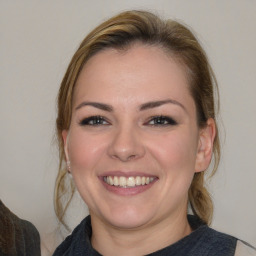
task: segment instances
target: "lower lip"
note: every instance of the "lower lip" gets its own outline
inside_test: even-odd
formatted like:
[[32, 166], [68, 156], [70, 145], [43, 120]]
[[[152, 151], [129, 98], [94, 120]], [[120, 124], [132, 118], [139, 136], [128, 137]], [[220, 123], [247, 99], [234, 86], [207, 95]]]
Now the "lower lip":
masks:
[[156, 179], [150, 183], [146, 185], [138, 186], [133, 187], [125, 188], [118, 186], [110, 185], [105, 182], [104, 182], [103, 178], [100, 178], [101, 181], [104, 187], [109, 191], [115, 194], [123, 196], [131, 196], [139, 194], [146, 191], [152, 187], [157, 180], [158, 179]]

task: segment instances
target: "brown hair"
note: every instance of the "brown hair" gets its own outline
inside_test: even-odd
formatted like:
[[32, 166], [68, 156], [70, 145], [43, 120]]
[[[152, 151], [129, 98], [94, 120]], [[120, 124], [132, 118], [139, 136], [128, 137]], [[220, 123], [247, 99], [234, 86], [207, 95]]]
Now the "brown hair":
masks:
[[[74, 194], [75, 187], [71, 179], [67, 179], [67, 172], [65, 164], [64, 147], [62, 136], [62, 131], [69, 128], [71, 119], [72, 109], [72, 97], [77, 79], [84, 65], [88, 59], [100, 51], [108, 48], [125, 49], [136, 42], [161, 47], [169, 53], [185, 67], [189, 82], [191, 95], [194, 99], [196, 105], [198, 122], [199, 127], [204, 127], [208, 119], [212, 118], [216, 121], [216, 117], [215, 110], [218, 105], [218, 86], [213, 72], [204, 51], [191, 31], [183, 25], [175, 21], [171, 20], [164, 21], [157, 16], [149, 12], [141, 11], [126, 11], [106, 21], [94, 29], [82, 42], [73, 57], [69, 65], [60, 87], [58, 98], [58, 115], [56, 123], [59, 147], [59, 170], [55, 187], [55, 211], [61, 223], [65, 224], [64, 218], [65, 212]], [[189, 192], [189, 203], [194, 214], [198, 216], [203, 222], [210, 224], [213, 211], [212, 201], [209, 193], [205, 187], [205, 172], [195, 173]], [[217, 124], [216, 126], [216, 135], [213, 147], [213, 167], [210, 173], [213, 175], [217, 168], [220, 156], [220, 148]]]

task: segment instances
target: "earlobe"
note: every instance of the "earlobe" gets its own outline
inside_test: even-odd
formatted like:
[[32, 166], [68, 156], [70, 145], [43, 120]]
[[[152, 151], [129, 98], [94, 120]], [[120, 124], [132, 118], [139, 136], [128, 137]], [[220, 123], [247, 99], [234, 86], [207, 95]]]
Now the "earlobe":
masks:
[[70, 178], [72, 178], [71, 167], [71, 166], [68, 153], [68, 144], [69, 134], [68, 130], [63, 130], [62, 132], [62, 136], [64, 147], [65, 157], [66, 161], [67, 173], [68, 173]]
[[206, 127], [202, 128], [199, 135], [198, 150], [197, 155], [195, 168], [195, 172], [200, 172], [205, 171], [208, 167], [211, 161], [212, 154], [213, 150], [213, 145], [216, 133], [216, 128], [214, 119], [210, 118], [207, 120], [207, 124]]

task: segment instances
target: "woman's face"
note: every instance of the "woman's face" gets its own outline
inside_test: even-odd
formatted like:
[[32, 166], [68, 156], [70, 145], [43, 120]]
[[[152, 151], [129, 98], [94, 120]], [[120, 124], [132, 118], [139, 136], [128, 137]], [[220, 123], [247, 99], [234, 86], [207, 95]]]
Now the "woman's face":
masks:
[[205, 137], [203, 132], [197, 127], [195, 103], [188, 90], [188, 84], [183, 68], [161, 49], [157, 47], [138, 44], [125, 51], [119, 51], [112, 49], [108, 49], [99, 53], [90, 59], [84, 67], [78, 79], [74, 93], [71, 125], [69, 131], [63, 131], [66, 156], [71, 165], [71, 172], [78, 190], [87, 205], [93, 218], [119, 228], [138, 228], [174, 218], [181, 214], [186, 214], [187, 206], [187, 195], [194, 173], [204, 170], [208, 166], [210, 159], [205, 157], [203, 153]]

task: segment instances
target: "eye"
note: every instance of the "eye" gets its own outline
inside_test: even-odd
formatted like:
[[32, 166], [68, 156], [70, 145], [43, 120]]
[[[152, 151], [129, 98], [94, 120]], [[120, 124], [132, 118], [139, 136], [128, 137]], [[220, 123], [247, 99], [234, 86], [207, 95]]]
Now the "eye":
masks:
[[105, 125], [109, 125], [109, 122], [104, 119], [104, 117], [100, 116], [92, 116], [81, 120], [79, 123], [81, 126], [89, 125], [87, 126], [94, 126]]
[[161, 126], [176, 125], [178, 124], [173, 118], [165, 116], [153, 116], [155, 117], [151, 117], [150, 119], [147, 123], [148, 125], [155, 126]]

